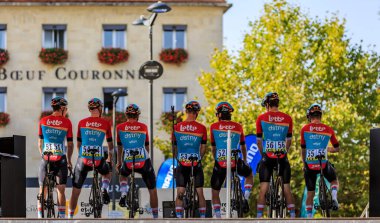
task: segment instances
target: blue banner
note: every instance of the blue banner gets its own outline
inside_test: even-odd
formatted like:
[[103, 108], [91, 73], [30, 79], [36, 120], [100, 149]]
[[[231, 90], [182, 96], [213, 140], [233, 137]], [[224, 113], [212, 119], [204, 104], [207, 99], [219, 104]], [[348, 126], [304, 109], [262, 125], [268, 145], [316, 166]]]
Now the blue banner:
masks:
[[[256, 172], [257, 166], [261, 159], [261, 155], [259, 150], [257, 146], [256, 135], [254, 134], [250, 134], [245, 136], [247, 152], [247, 163], [252, 169], [253, 176], [257, 175], [256, 174]], [[244, 183], [245, 179], [242, 177], [240, 177], [241, 181], [241, 185], [244, 192], [245, 189], [244, 188]]]
[[[173, 164], [173, 159], [171, 158], [169, 159], [168, 159], [162, 163], [159, 169], [157, 177], [156, 186], [158, 189], [171, 188], [172, 188], [174, 178], [173, 173], [174, 173]], [[174, 162], [175, 168], [177, 165], [177, 161], [175, 158], [175, 164]], [[174, 188], [175, 186], [175, 181], [174, 183]]]

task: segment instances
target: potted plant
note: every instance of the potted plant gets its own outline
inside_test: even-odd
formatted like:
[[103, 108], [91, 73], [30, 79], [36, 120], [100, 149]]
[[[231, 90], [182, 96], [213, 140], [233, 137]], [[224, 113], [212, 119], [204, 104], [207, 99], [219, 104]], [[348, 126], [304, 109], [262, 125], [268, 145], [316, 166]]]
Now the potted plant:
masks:
[[4, 112], [0, 112], [0, 127], [5, 127], [9, 122], [10, 121], [9, 114]]
[[102, 63], [112, 65], [120, 63], [125, 62], [128, 60], [129, 56], [129, 54], [127, 50], [119, 48], [102, 48], [98, 54], [98, 60]]
[[54, 64], [52, 65], [62, 64], [66, 62], [68, 57], [68, 51], [65, 50], [61, 48], [42, 48], [39, 54], [39, 57], [43, 63], [48, 64]]
[[6, 64], [9, 59], [9, 55], [8, 51], [4, 49], [0, 49], [0, 66], [4, 65], [5, 64]]
[[182, 63], [186, 62], [188, 58], [188, 54], [186, 50], [181, 48], [177, 48], [175, 49], [163, 49], [160, 54], [160, 60], [166, 63], [176, 64], [179, 65]]

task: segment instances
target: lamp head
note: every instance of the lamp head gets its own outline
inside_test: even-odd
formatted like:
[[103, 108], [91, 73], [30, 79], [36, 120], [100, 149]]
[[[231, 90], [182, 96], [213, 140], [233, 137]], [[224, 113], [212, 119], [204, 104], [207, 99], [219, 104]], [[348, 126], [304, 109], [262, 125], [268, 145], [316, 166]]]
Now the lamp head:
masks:
[[145, 25], [145, 22], [149, 19], [146, 19], [142, 14], [139, 19], [136, 19], [135, 22], [134, 20], [132, 24], [135, 25]]
[[151, 5], [147, 8], [147, 11], [154, 13], [165, 13], [171, 11], [171, 7], [170, 7], [166, 4], [160, 1], [157, 2]]
[[114, 97], [121, 97], [129, 95], [127, 93], [127, 92], [122, 89], [119, 89], [117, 90], [111, 93], [113, 94], [110, 94]]

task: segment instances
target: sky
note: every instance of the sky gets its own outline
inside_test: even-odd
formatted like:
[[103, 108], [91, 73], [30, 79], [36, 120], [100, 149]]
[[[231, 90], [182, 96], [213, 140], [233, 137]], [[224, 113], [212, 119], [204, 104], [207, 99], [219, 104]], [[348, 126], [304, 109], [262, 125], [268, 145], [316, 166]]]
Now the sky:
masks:
[[[321, 18], [331, 15], [331, 13], [337, 13], [338, 17], [346, 19], [346, 28], [348, 37], [352, 38], [352, 43], [360, 43], [360, 40], [363, 40], [363, 45], [367, 50], [370, 45], [375, 45], [375, 47], [369, 47], [380, 53], [380, 0], [288, 0], [289, 3], [300, 6], [302, 11], [307, 13], [313, 17], [317, 16]], [[234, 53], [242, 48], [243, 37], [249, 30], [248, 22], [259, 18], [262, 13], [264, 4], [270, 2], [269, 0], [227, 0], [228, 3], [232, 3], [234, 5], [225, 13], [223, 22], [224, 38], [224, 46], [230, 51]]]

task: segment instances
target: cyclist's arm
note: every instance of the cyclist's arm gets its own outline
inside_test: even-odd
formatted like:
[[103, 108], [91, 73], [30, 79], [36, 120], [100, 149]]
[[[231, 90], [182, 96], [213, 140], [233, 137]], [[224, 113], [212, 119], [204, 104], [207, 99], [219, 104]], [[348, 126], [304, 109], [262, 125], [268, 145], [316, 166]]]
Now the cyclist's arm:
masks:
[[263, 147], [262, 140], [263, 134], [262, 130], [260, 117], [261, 117], [260, 115], [259, 117], [256, 121], [256, 129], [257, 145], [258, 147], [261, 155], [263, 155]]
[[214, 159], [216, 159], [216, 146], [212, 146], [211, 148], [212, 154]]
[[262, 138], [257, 138], [257, 145], [259, 149], [261, 155], [263, 155], [263, 149]]
[[243, 158], [243, 161], [246, 162], [247, 162], [247, 151], [245, 143], [244, 145], [241, 145], [241, 150]]
[[107, 162], [112, 162], [113, 160], [113, 156], [114, 150], [112, 140], [111, 142], [107, 141], [108, 147], [108, 155]]
[[68, 149], [67, 152], [68, 162], [71, 162], [71, 158], [73, 153], [73, 149], [74, 145], [72, 139], [71, 141], [67, 141], [67, 145]]
[[333, 146], [334, 147], [328, 147], [328, 152], [332, 153], [336, 153], [339, 152], [340, 148], [339, 142], [338, 141], [335, 135], [335, 133], [331, 128], [332, 137], [331, 135], [330, 141]]
[[201, 144], [200, 152], [201, 158], [203, 158], [205, 154], [206, 150], [206, 144]]
[[38, 141], [38, 146], [40, 154], [42, 157], [42, 153], [43, 147], [42, 149], [43, 145], [43, 139], [40, 138]]
[[288, 153], [291, 145], [292, 140], [291, 137], [288, 137], [286, 140], [286, 150]]
[[306, 148], [302, 148], [301, 151], [301, 155], [303, 163], [305, 163], [306, 159]]
[[177, 145], [173, 145], [174, 156], [176, 160], [177, 158]]
[[118, 145], [117, 154], [117, 163], [120, 164], [122, 163], [122, 155], [123, 149], [122, 145]]
[[338, 153], [340, 151], [340, 147], [339, 146], [337, 147], [328, 147], [328, 152], [333, 153]]

